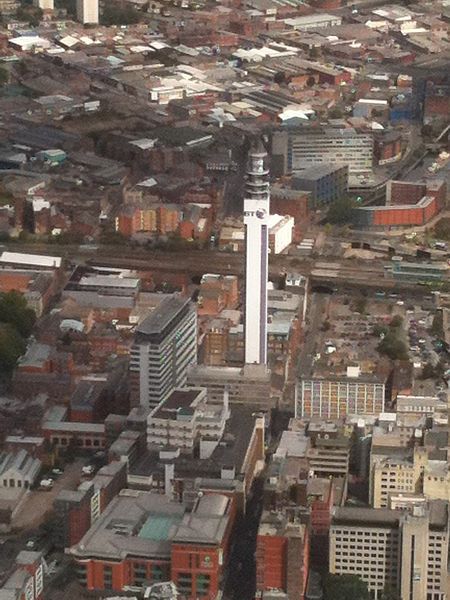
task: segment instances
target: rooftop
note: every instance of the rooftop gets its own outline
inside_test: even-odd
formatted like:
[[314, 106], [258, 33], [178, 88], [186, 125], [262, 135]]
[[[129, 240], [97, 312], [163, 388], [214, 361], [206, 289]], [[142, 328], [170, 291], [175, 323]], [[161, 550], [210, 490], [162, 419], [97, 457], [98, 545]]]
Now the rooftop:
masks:
[[186, 388], [174, 390], [167, 399], [152, 411], [151, 417], [161, 419], [176, 419], [181, 411], [184, 415], [193, 414], [195, 405], [207, 394], [203, 388]]
[[[401, 520], [409, 516], [403, 512], [384, 508], [371, 508], [341, 507], [334, 510], [333, 521], [333, 525], [346, 524], [358, 526], [378, 527], [398, 527]], [[448, 526], [447, 503], [440, 500], [433, 500], [428, 503], [428, 511], [431, 527], [444, 528]]]
[[34, 341], [27, 349], [26, 353], [19, 360], [19, 367], [26, 368], [31, 367], [38, 368], [42, 368], [49, 359], [52, 353], [52, 347], [46, 344], [39, 343]]
[[4, 251], [0, 257], [0, 264], [8, 264], [21, 265], [44, 268], [60, 268], [62, 261], [61, 257], [47, 256], [43, 255], [25, 254], [21, 253]]
[[69, 550], [70, 554], [79, 557], [101, 557], [105, 559], [119, 560], [128, 557], [169, 558], [172, 542], [221, 544], [228, 522], [228, 514], [229, 498], [220, 494], [202, 496], [191, 512], [187, 513], [184, 505], [170, 500], [166, 497], [159, 494], [134, 490], [123, 490], [108, 506], [102, 515], [92, 526], [79, 543]]
[[170, 327], [174, 319], [185, 309], [189, 306], [190, 302], [189, 298], [177, 296], [171, 296], [166, 298], [153, 310], [151, 314], [138, 325], [136, 329], [136, 334], [143, 334], [143, 336], [149, 336], [161, 334], [165, 331], [164, 330]]
[[308, 179], [309, 180], [318, 180], [334, 173], [340, 169], [346, 168], [346, 165], [342, 165], [335, 163], [337, 164], [318, 164], [314, 166], [301, 171], [298, 175], [294, 176], [292, 180], [293, 186], [295, 189], [297, 185], [301, 185], [301, 181]]

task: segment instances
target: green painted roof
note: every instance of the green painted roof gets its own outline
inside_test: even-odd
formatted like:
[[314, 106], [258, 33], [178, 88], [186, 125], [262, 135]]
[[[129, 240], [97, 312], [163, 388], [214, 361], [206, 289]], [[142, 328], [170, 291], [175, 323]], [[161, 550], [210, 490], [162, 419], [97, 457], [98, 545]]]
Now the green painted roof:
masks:
[[181, 519], [177, 516], [171, 515], [152, 515], [147, 518], [138, 535], [143, 538], [154, 541], [163, 541], [168, 540], [172, 526], [178, 525]]

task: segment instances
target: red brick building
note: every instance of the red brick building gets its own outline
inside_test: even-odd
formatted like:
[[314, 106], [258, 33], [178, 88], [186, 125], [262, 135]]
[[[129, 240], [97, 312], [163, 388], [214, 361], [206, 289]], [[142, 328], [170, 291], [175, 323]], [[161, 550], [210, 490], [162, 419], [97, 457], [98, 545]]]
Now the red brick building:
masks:
[[125, 586], [149, 584], [170, 579], [174, 581], [182, 598], [192, 599], [200, 597], [211, 600], [216, 597], [221, 587], [224, 568], [227, 562], [235, 516], [235, 500], [222, 494], [205, 494], [196, 500], [192, 510], [188, 512], [183, 504], [171, 501], [163, 495], [124, 489], [110, 504], [78, 544], [71, 546], [69, 553], [75, 561], [80, 582], [89, 590], [112, 590], [121, 591]]
[[378, 207], [361, 207], [354, 211], [355, 222], [362, 227], [371, 227], [375, 228], [394, 227], [421, 226], [427, 223], [441, 211], [446, 201], [446, 182], [437, 180], [430, 182], [415, 182], [389, 181], [386, 190], [386, 206]]
[[44, 578], [43, 561], [41, 552], [27, 551], [20, 551], [15, 560], [16, 567], [11, 575], [6, 580], [0, 588], [0, 594], [5, 598], [13, 598], [16, 600], [42, 600], [44, 589]]
[[438, 118], [443, 118], [448, 119], [448, 115], [450, 114], [450, 87], [447, 85], [440, 85], [432, 82], [427, 82], [424, 110], [424, 118], [431, 121]]
[[388, 164], [396, 161], [400, 159], [402, 154], [402, 147], [401, 134], [398, 132], [394, 132], [387, 135], [375, 136], [374, 143], [374, 156], [380, 165]]
[[293, 241], [297, 242], [301, 240], [310, 222], [310, 200], [311, 194], [306, 191], [289, 189], [276, 186], [272, 186], [271, 191], [271, 214], [288, 215], [293, 216], [295, 225], [294, 230]]
[[331, 524], [331, 519], [335, 496], [335, 489], [332, 479], [315, 478], [308, 481], [308, 486], [307, 491], [310, 508], [311, 526], [314, 535], [327, 535]]
[[42, 425], [42, 435], [56, 447], [61, 448], [65, 448], [75, 443], [75, 446], [83, 449], [97, 451], [105, 447], [106, 443], [105, 430], [104, 424], [96, 423], [91, 423], [63, 421], [44, 421]]
[[54, 511], [61, 525], [58, 529], [56, 544], [61, 549], [78, 543], [103, 512], [109, 504], [126, 485], [126, 463], [113, 462], [101, 468], [92, 480], [89, 485], [81, 484], [76, 491], [62, 490], [54, 501]]
[[223, 309], [235, 309], [239, 301], [239, 291], [238, 280], [236, 276], [224, 276], [212, 274], [208, 274], [203, 276], [200, 287], [198, 301], [198, 315], [217, 316]]
[[308, 527], [302, 523], [298, 516], [290, 515], [286, 509], [286, 513], [263, 512], [257, 538], [256, 561], [256, 597], [261, 597], [263, 592], [275, 589], [284, 591], [290, 600], [304, 600], [308, 579], [310, 544]]

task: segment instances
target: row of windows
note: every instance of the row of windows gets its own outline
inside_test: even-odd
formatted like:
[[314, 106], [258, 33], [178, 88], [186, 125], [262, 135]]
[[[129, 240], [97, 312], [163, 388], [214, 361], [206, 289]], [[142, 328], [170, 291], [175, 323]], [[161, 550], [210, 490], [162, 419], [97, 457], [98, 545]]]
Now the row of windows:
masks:
[[346, 529], [340, 529], [335, 527], [331, 530], [336, 536], [341, 535], [350, 535], [354, 538], [369, 537], [387, 537], [385, 536], [397, 538], [399, 536], [390, 530], [384, 530], [372, 531], [374, 530], [366, 531], [357, 531]]
[[[177, 586], [178, 590], [181, 595], [192, 595], [194, 594], [199, 597], [206, 596], [209, 594], [210, 584], [210, 576], [207, 574], [199, 574], [194, 577], [191, 573], [179, 573], [177, 579]], [[195, 582], [195, 590], [193, 590], [193, 585]]]
[[3, 479], [3, 487], [8, 487], [12, 488], [16, 487], [16, 483], [17, 481], [17, 486], [18, 488], [25, 487], [23, 488], [28, 488], [30, 484], [30, 482], [26, 480], [27, 481], [22, 482], [22, 480], [16, 480], [11, 478], [10, 480], [9, 478], [9, 485], [8, 483], [8, 479]]
[[103, 447], [105, 444], [104, 440], [99, 439], [83, 438], [61, 437], [53, 436], [52, 441], [55, 445], [68, 446], [73, 440], [76, 445], [82, 447]]

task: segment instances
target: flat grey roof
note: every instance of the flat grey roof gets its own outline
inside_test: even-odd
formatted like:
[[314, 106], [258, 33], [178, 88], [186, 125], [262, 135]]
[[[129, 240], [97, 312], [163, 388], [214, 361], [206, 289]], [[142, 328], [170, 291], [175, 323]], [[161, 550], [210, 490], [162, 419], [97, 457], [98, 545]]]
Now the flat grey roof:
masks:
[[[108, 506], [100, 517], [93, 525], [78, 544], [69, 549], [69, 553], [78, 557], [101, 557], [115, 559], [122, 559], [130, 555], [152, 557], [170, 557], [171, 541], [176, 531], [175, 524], [183, 518], [185, 508], [182, 504], [171, 502], [164, 496], [147, 492], [128, 490], [123, 490]], [[150, 530], [150, 520], [159, 521], [160, 525], [165, 525], [166, 535], [162, 535], [162, 528], [158, 539], [153, 535], [146, 535]], [[142, 529], [144, 535], [139, 535]], [[163, 524], [160, 519], [165, 519]]]
[[342, 524], [366, 526], [371, 526], [375, 525], [391, 527], [396, 525], [397, 527], [402, 515], [401, 512], [385, 508], [370, 508], [348, 507], [342, 507], [336, 509], [333, 516], [333, 524], [337, 525]]
[[147, 335], [161, 334], [170, 324], [170, 323], [184, 307], [190, 303], [190, 299], [185, 297], [175, 296], [171, 296], [164, 299], [153, 311], [149, 316], [140, 323], [136, 329], [136, 332]]
[[306, 169], [298, 173], [293, 179], [294, 188], [297, 182], [308, 179], [311, 180], [317, 180], [325, 176], [335, 172], [345, 167], [346, 165], [335, 163], [331, 164], [327, 163], [322, 163]]
[[170, 558], [172, 540], [210, 544], [217, 544], [222, 541], [228, 521], [229, 498], [220, 494], [206, 495], [201, 498], [192, 512], [187, 513], [184, 504], [168, 500], [164, 495], [134, 490], [122, 490], [93, 525], [78, 544], [69, 549], [68, 553], [80, 558], [94, 557], [98, 556], [107, 559], [122, 559], [128, 556]]
[[44, 421], [42, 425], [42, 429], [46, 430], [59, 431], [81, 433], [94, 433], [103, 434], [105, 431], [105, 425], [97, 423], [69, 422]]
[[[398, 526], [401, 519], [406, 517], [411, 513], [385, 508], [370, 508], [348, 507], [342, 507], [335, 510], [333, 517], [333, 524], [336, 525], [342, 524], [343, 525], [367, 526], [394, 527]], [[448, 525], [448, 512], [447, 503], [442, 500], [433, 500], [428, 503], [429, 516], [431, 528], [446, 528]]]
[[186, 415], [195, 413], [192, 405], [197, 398], [204, 393], [204, 388], [185, 388], [174, 390], [165, 401], [160, 404], [151, 415], [154, 418], [170, 420], [168, 419], [176, 419], [178, 413], [181, 411], [181, 413]]

